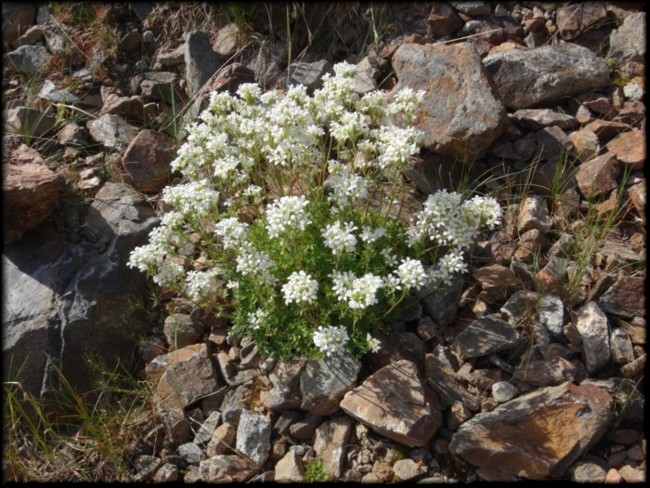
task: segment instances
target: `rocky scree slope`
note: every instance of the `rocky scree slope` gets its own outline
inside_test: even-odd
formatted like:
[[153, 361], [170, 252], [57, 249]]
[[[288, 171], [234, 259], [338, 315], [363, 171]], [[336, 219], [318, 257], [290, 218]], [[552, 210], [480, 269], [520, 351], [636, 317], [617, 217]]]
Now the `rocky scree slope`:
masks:
[[[646, 479], [646, 440], [644, 431], [645, 309], [645, 10], [636, 4], [477, 1], [362, 5], [254, 4], [245, 19], [203, 4], [162, 3], [74, 4], [3, 4], [4, 215], [3, 294], [3, 370], [36, 394], [58, 388], [53, 366], [60, 366], [81, 391], [92, 379], [80, 358], [87, 347], [107, 359], [132, 361], [135, 350], [155, 386], [156, 428], [130, 450], [134, 481], [303, 481], [310, 461], [321, 460], [330, 480], [371, 482], [560, 479], [584, 482], [636, 482]], [[357, 92], [405, 87], [427, 91], [418, 122], [427, 137], [420, 159], [406, 175], [420, 198], [440, 188], [452, 188], [464, 177], [499, 197], [507, 211], [502, 229], [475, 245], [476, 266], [446, 289], [430, 293], [408, 310], [382, 341], [382, 349], [358, 361], [348, 358], [279, 362], [260, 356], [250, 340], [229, 334], [227, 324], [181, 298], [162, 295], [169, 312], [137, 348], [136, 322], [127, 304], [144, 289], [144, 278], [124, 267], [130, 250], [143, 243], [160, 215], [155, 206], [161, 188], [178, 180], [169, 165], [184, 136], [182, 126], [196, 117], [211, 90], [235, 90], [240, 83], [256, 81], [267, 90], [301, 82], [312, 90], [341, 58], [358, 65]], [[18, 360], [27, 356], [30, 368], [16, 368]]]

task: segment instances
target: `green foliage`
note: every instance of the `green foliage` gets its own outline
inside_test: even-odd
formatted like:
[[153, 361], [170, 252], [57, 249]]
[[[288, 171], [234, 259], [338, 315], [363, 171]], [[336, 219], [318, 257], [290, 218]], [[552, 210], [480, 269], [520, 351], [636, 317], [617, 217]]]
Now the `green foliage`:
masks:
[[322, 460], [318, 459], [312, 459], [305, 467], [305, 471], [304, 482], [308, 483], [321, 482], [325, 482], [329, 481], [329, 476]]

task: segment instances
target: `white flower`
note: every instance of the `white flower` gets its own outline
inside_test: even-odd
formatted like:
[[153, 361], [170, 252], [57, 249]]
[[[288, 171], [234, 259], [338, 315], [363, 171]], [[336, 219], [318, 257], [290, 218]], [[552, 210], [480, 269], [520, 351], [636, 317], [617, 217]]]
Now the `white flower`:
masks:
[[405, 170], [408, 164], [410, 157], [416, 155], [419, 151], [419, 143], [422, 133], [419, 129], [413, 127], [403, 128], [392, 126], [383, 126], [373, 131], [376, 141], [376, 149], [378, 153], [377, 164], [384, 172], [401, 171]]
[[421, 105], [426, 91], [420, 90], [416, 92], [409, 87], [403, 87], [395, 96], [389, 105], [387, 110], [389, 114], [394, 115], [401, 114], [406, 122], [409, 123], [413, 120], [414, 112]]
[[266, 228], [270, 237], [277, 237], [287, 229], [296, 229], [303, 231], [311, 221], [306, 209], [309, 203], [305, 196], [287, 196], [281, 198], [268, 206], [266, 212], [267, 220], [267, 224]]
[[213, 280], [216, 275], [216, 271], [188, 271], [185, 282], [185, 292], [190, 299], [196, 303], [197, 303], [207, 297], [207, 296], [213, 288]]
[[389, 267], [394, 267], [397, 263], [397, 258], [393, 253], [393, 249], [389, 247], [381, 250], [380, 253]]
[[334, 270], [331, 275], [333, 282], [333, 289], [339, 301], [343, 301], [347, 299], [348, 294], [351, 290], [355, 277], [353, 273], [348, 271], [340, 272]]
[[363, 276], [354, 280], [351, 285], [351, 289], [347, 292], [347, 298], [348, 304], [351, 309], [363, 309], [367, 307], [378, 303], [378, 300], [376, 296], [378, 290], [384, 286], [384, 281], [382, 278], [371, 273], [368, 273]]
[[339, 144], [343, 144], [348, 141], [354, 142], [361, 136], [367, 135], [369, 129], [362, 114], [358, 112], [344, 112], [338, 121], [333, 121], [330, 127], [330, 134], [336, 139]]
[[357, 240], [353, 233], [357, 228], [352, 222], [348, 222], [343, 225], [338, 221], [333, 224], [328, 225], [322, 232], [325, 245], [331, 249], [334, 255], [337, 255], [346, 252], [353, 252], [357, 243]]
[[214, 233], [218, 236], [222, 237], [224, 249], [238, 249], [245, 245], [248, 234], [248, 225], [238, 221], [237, 217], [231, 217], [222, 220], [216, 224]]
[[368, 243], [371, 243], [382, 237], [387, 235], [387, 231], [383, 228], [379, 227], [380, 228], [373, 229], [368, 226], [363, 226], [362, 231], [360, 235], [361, 240]]
[[419, 260], [407, 258], [405, 258], [399, 266], [396, 272], [396, 274], [399, 278], [402, 285], [409, 289], [413, 288], [413, 289], [418, 290], [425, 286], [428, 281], [428, 277], [422, 264]]
[[446, 284], [450, 284], [452, 276], [457, 273], [465, 273], [468, 269], [467, 264], [463, 257], [462, 252], [458, 249], [449, 251], [445, 256], [443, 256], [440, 260], [436, 268], [431, 273], [431, 278], [436, 281], [441, 281]]
[[226, 287], [231, 290], [235, 290], [239, 289], [240, 285], [241, 284], [237, 281], [229, 280], [231, 281], [226, 282]]
[[350, 172], [347, 168], [342, 167], [339, 162], [336, 166], [330, 162], [330, 171], [334, 170], [336, 172], [330, 175], [326, 182], [332, 189], [332, 194], [328, 199], [336, 203], [337, 206], [342, 207], [349, 205], [353, 205], [357, 200], [365, 200], [368, 196], [368, 181], [363, 177]]
[[319, 326], [313, 337], [313, 342], [320, 351], [324, 352], [327, 357], [343, 352], [349, 339], [348, 334], [346, 329], [342, 327], [324, 326]]
[[246, 246], [236, 260], [236, 270], [246, 276], [250, 275], [258, 282], [264, 284], [271, 284], [275, 281], [275, 277], [271, 274], [271, 269], [275, 266], [275, 262], [265, 253]]
[[205, 179], [197, 181], [192, 181], [188, 183], [176, 186], [168, 186], [163, 189], [161, 200], [165, 203], [172, 205], [181, 215], [193, 215], [199, 217], [203, 217], [208, 215], [212, 209], [216, 208], [219, 200], [219, 192], [213, 189], [211, 183]]
[[252, 103], [260, 99], [261, 94], [261, 90], [259, 86], [255, 83], [244, 83], [238, 86], [236, 94], [242, 99], [249, 103]]
[[366, 337], [367, 344], [370, 351], [374, 353], [378, 352], [381, 348], [381, 344], [379, 340], [373, 337], [372, 337], [369, 332]]
[[305, 272], [301, 270], [290, 275], [286, 284], [282, 286], [282, 290], [285, 300], [285, 304], [295, 303], [300, 304], [302, 303], [311, 304], [316, 301], [318, 289], [318, 282]]
[[462, 204], [462, 214], [466, 219], [474, 224], [478, 228], [485, 226], [492, 231], [499, 224], [503, 213], [502, 209], [496, 200], [491, 197], [485, 197], [477, 195]]
[[182, 282], [185, 276], [185, 271], [182, 265], [176, 262], [168, 260], [166, 260], [159, 268], [157, 274], [153, 276], [153, 281], [158, 285], [162, 287], [176, 285]]
[[265, 322], [268, 317], [268, 313], [262, 309], [258, 309], [253, 313], [249, 313], [247, 317], [251, 328], [256, 330], [263, 326]]

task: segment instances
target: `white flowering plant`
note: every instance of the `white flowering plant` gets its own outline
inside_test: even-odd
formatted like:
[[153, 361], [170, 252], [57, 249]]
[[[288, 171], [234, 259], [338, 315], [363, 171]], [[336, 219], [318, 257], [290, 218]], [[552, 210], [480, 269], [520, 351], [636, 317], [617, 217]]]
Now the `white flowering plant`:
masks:
[[428, 196], [421, 211], [405, 219], [404, 204], [411, 189], [403, 182], [403, 174], [420, 152], [421, 132], [411, 124], [424, 94], [405, 87], [391, 97], [379, 90], [360, 96], [352, 89], [356, 68], [344, 62], [334, 66], [334, 75], [324, 75], [322, 88], [309, 95], [304, 86], [291, 86], [284, 94], [274, 91], [263, 93], [256, 84], [241, 84], [236, 94], [212, 92], [207, 108], [188, 129], [188, 136], [171, 167], [184, 175], [186, 183], [163, 190], [162, 202], [168, 207], [160, 226], [151, 233], [149, 243], [134, 250], [128, 264], [150, 274], [156, 283], [188, 297], [199, 306], [231, 319], [234, 330], [253, 338], [262, 352], [284, 359], [302, 355], [314, 357], [335, 355], [346, 349], [357, 355], [380, 348], [377, 336], [407, 301], [429, 285], [448, 282], [454, 274], [467, 271], [465, 252], [482, 229], [493, 229], [500, 222], [501, 208], [493, 198], [478, 196], [466, 200], [459, 194], [443, 190]]

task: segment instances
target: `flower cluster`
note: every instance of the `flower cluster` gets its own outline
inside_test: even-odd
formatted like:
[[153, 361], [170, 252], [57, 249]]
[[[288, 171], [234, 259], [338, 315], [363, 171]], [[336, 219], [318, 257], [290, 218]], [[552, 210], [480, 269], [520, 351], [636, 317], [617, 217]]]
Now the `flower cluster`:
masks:
[[322, 80], [322, 87], [310, 95], [304, 86], [290, 86], [284, 94], [276, 91], [263, 92], [257, 84], [241, 84], [234, 95], [227, 92], [212, 92], [207, 108], [187, 129], [188, 137], [170, 166], [184, 175], [184, 183], [165, 188], [161, 197], [166, 212], [159, 226], [151, 232], [148, 243], [133, 250], [128, 265], [150, 275], [156, 284], [170, 289], [219, 314], [230, 317], [236, 330], [254, 339], [262, 352], [285, 358], [303, 354], [331, 356], [347, 350], [359, 354], [381, 348], [376, 335], [414, 297], [436, 283], [448, 283], [456, 274], [468, 271], [466, 254], [480, 231], [498, 226], [503, 212], [495, 199], [479, 196], [469, 197], [444, 190], [429, 195], [409, 223], [402, 210], [411, 189], [403, 183], [403, 174], [418, 156], [423, 133], [412, 124], [425, 93], [403, 87], [391, 95], [379, 90], [358, 96], [354, 83], [356, 66], [340, 62]]

